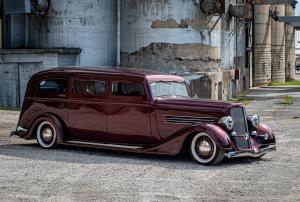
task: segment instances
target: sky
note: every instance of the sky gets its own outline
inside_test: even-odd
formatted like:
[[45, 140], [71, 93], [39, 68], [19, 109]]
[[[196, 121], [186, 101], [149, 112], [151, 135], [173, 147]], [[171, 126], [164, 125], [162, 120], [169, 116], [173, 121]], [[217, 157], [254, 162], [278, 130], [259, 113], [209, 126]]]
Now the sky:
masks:
[[296, 7], [296, 15], [299, 16], [300, 14], [300, 1], [298, 1], [298, 3]]

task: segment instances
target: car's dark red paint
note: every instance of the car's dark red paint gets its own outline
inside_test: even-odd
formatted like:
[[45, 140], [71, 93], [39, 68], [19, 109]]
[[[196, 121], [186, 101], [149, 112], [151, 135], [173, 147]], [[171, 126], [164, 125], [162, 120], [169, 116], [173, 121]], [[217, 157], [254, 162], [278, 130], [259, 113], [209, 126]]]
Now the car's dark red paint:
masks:
[[[245, 118], [249, 139], [243, 134], [237, 134], [241, 137], [232, 136], [232, 131], [226, 129], [218, 123], [222, 117], [231, 116], [231, 109], [236, 108], [245, 111], [241, 105], [209, 100], [186, 98], [162, 97], [157, 98], [153, 97], [150, 87], [151, 83], [157, 81], [167, 82], [172, 81], [186, 83], [182, 77], [140, 70], [110, 67], [92, 68], [60, 68], [43, 71], [36, 74], [30, 79], [19, 120], [17, 130], [11, 133], [27, 139], [35, 138], [38, 125], [43, 121], [48, 121], [53, 125], [57, 135], [57, 144], [86, 144], [90, 146], [136, 152], [175, 155], [188, 149], [191, 139], [197, 134], [202, 133], [206, 134], [216, 143], [216, 147], [228, 158], [239, 156], [253, 156], [262, 150], [275, 145], [275, 138], [270, 128], [262, 123], [256, 128], [251, 127], [250, 118], [240, 117], [241, 121]], [[105, 93], [100, 96], [86, 96], [73, 93], [73, 80], [102, 80], [105, 84]], [[64, 79], [68, 81], [68, 87], [66, 93], [59, 93], [55, 96], [41, 95], [36, 91], [40, 82], [48, 79]], [[146, 93], [142, 96], [114, 96], [112, 92], [112, 82], [122, 82], [142, 84]], [[251, 147], [243, 149], [239, 144], [243, 144], [249, 140]]]

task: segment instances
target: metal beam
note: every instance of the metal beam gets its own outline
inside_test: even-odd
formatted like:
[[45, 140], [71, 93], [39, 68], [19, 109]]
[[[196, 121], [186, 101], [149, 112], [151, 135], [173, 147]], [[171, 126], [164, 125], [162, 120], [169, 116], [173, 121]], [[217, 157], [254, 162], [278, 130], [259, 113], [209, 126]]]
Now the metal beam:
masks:
[[295, 29], [299, 30], [300, 28], [300, 16], [278, 16], [278, 12], [270, 10], [269, 9], [269, 13], [270, 17], [271, 17], [275, 20], [279, 22], [283, 22], [288, 24], [295, 28]]
[[300, 16], [280, 16], [276, 17], [279, 19], [277, 21], [281, 22], [290, 23], [294, 23], [299, 22], [300, 24]]
[[284, 4], [288, 4], [294, 7], [295, 9], [295, 7], [298, 2], [295, 0], [247, 0], [247, 2], [252, 4], [259, 5], [269, 5]]

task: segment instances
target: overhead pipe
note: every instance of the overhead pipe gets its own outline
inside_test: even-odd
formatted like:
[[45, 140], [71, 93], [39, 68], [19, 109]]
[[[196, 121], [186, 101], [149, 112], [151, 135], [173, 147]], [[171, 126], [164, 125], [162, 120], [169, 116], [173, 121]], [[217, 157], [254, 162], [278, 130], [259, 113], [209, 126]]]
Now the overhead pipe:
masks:
[[258, 5], [274, 5], [283, 4], [287, 4], [291, 5], [294, 9], [295, 8], [297, 3], [299, 3], [295, 0], [246, 0], [247, 2], [248, 3]]

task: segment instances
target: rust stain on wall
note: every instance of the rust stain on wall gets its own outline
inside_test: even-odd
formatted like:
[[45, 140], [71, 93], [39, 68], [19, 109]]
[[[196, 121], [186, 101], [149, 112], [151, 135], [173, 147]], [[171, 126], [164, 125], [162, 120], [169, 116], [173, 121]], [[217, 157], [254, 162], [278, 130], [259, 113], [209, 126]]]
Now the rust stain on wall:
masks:
[[186, 28], [184, 27], [180, 24], [177, 23], [176, 20], [172, 19], [167, 19], [169, 20], [157, 20], [153, 22], [152, 23], [151, 27], [154, 28]]
[[220, 23], [216, 24], [216, 26], [214, 22], [209, 22], [206, 20], [200, 20], [186, 19], [182, 19], [180, 23], [176, 23], [178, 22], [174, 19], [170, 18], [171, 19], [163, 20], [157, 20], [153, 21], [151, 27], [154, 28], [186, 28], [191, 27], [196, 30], [200, 30], [204, 28], [210, 28], [221, 29], [221, 27]]

